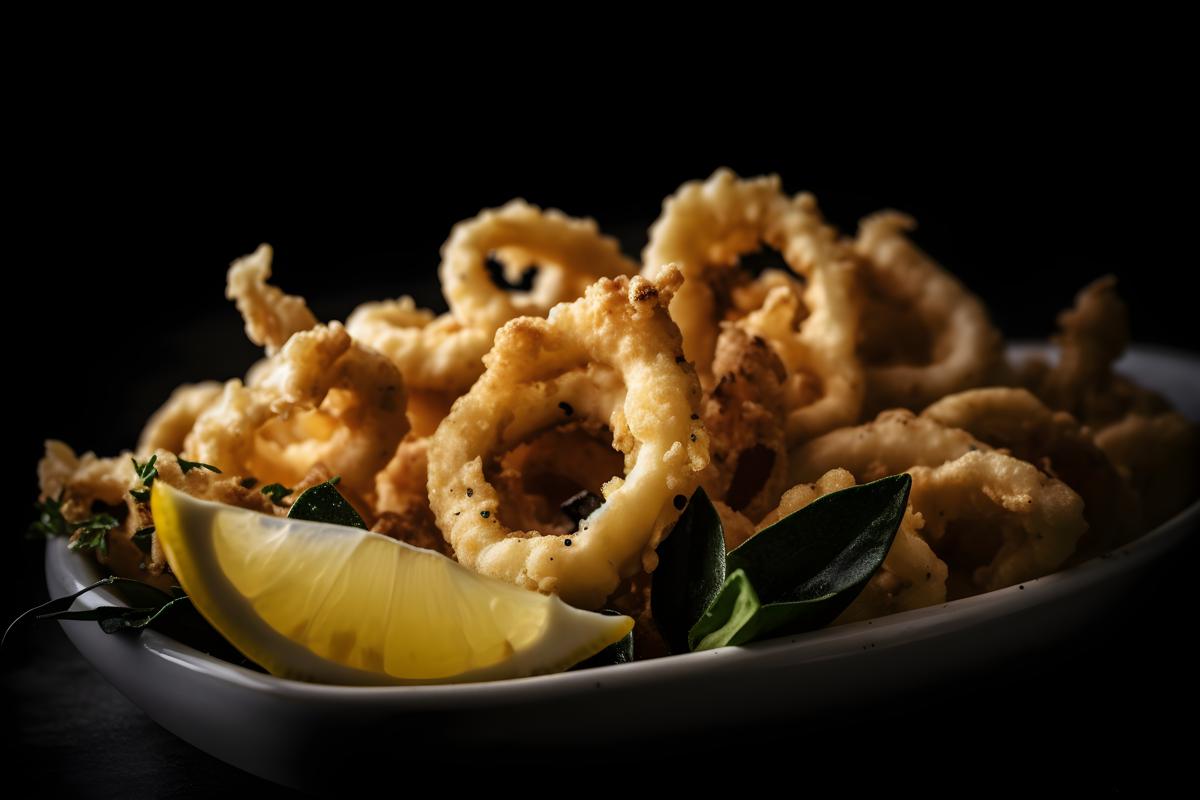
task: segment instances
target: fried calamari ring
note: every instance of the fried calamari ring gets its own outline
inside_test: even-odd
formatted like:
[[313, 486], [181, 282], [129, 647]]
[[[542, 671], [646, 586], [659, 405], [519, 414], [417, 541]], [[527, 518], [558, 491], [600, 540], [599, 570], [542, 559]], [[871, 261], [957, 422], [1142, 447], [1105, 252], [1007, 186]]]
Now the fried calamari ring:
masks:
[[682, 332], [684, 355], [697, 366], [703, 382], [707, 384], [716, 343], [720, 301], [714, 288], [723, 282], [722, 274], [736, 268], [740, 257], [759, 250], [773, 221], [787, 203], [777, 175], [741, 180], [731, 171], [723, 168], [715, 171], [708, 181], [689, 181], [664, 201], [661, 215], [649, 230], [650, 241], [643, 252], [643, 275], [653, 278], [668, 264], [674, 263], [686, 278], [671, 303], [671, 316]]
[[198, 384], [184, 384], [176, 388], [163, 406], [148, 419], [139, 437], [137, 452], [145, 454], [160, 449], [172, 452], [181, 452], [186, 435], [191, 431], [197, 418], [222, 392], [222, 384], [216, 381], [206, 381]]
[[788, 408], [786, 426], [790, 446], [859, 420], [864, 394], [863, 372], [856, 353], [861, 306], [854, 261], [834, 229], [825, 223], [811, 194], [798, 194], [771, 226], [767, 240], [780, 251], [787, 263], [806, 280], [801, 299], [792, 285], [779, 285], [768, 292], [763, 306], [737, 322], [751, 334], [764, 337], [778, 352], [788, 373], [786, 392]]
[[226, 382], [220, 396], [199, 416], [185, 441], [184, 456], [216, 466], [229, 474], [252, 475], [263, 481], [295, 485], [315, 463], [323, 463], [360, 496], [371, 496], [376, 473], [387, 464], [407, 430], [404, 381], [395, 366], [381, 354], [354, 341], [339, 322], [295, 334], [261, 371], [252, 387], [236, 379]]
[[874, 421], [855, 427], [838, 429], [811, 441], [790, 453], [791, 481], [798, 483], [812, 482], [830, 470], [840, 467], [847, 469], [861, 482], [868, 482], [907, 470], [915, 465], [936, 466], [975, 450], [992, 449], [965, 431], [946, 427], [931, 419], [918, 417], [904, 408], [882, 412]]
[[925, 518], [923, 536], [937, 555], [949, 565], [948, 593], [951, 599], [1005, 587], [1051, 573], [1066, 563], [1086, 529], [1081, 498], [1064, 483], [1049, 477], [1030, 464], [995, 451], [975, 451], [936, 467], [917, 466], [907, 470], [913, 479], [909, 504]]
[[[583, 299], [554, 307], [548, 319], [525, 317], [510, 321], [499, 330], [483, 376], [454, 406], [433, 437], [429, 452], [429, 498], [439, 526], [462, 563], [478, 572], [559, 596], [578, 607], [598, 608], [626, 576], [656, 567], [655, 547], [682, 510], [708, 460], [708, 440], [698, 415], [699, 387], [694, 372], [683, 359], [678, 331], [667, 316], [667, 304], [683, 277], [670, 268], [655, 283], [640, 277], [603, 279], [589, 287]], [[604, 421], [613, 433], [613, 446], [625, 455], [625, 479], [612, 478], [604, 487], [604, 504], [580, 523], [580, 531], [568, 536], [548, 536], [536, 531], [512, 531], [504, 523], [497, 490], [485, 480], [484, 461], [545, 429], [561, 423], [567, 416]]]
[[308, 308], [303, 298], [286, 294], [276, 287], [268, 285], [267, 281], [270, 277], [273, 251], [269, 245], [261, 244], [254, 253], [234, 261], [227, 274], [226, 298], [234, 301], [245, 322], [246, 333], [252, 342], [265, 348], [268, 356], [277, 352], [294, 333], [311, 329], [318, 321]]
[[347, 319], [346, 328], [354, 339], [386, 355], [400, 370], [408, 387], [417, 392], [450, 392], [456, 396], [467, 390], [483, 371], [482, 357], [491, 346], [494, 330], [465, 325], [450, 313], [436, 316], [430, 311], [418, 308], [411, 297], [405, 296], [395, 300], [365, 303], [356, 308]]
[[[596, 279], [637, 274], [637, 266], [622, 255], [616, 240], [600, 234], [594, 219], [574, 219], [553, 208], [544, 211], [518, 198], [497, 209], [486, 209], [474, 218], [457, 224], [443, 247], [439, 276], [452, 314], [463, 323], [493, 331], [509, 320], [519, 316], [545, 316], [554, 305], [579, 298]], [[518, 282], [527, 268], [539, 267], [530, 292], [510, 292], [495, 285], [487, 272], [487, 260], [493, 256], [502, 264], [507, 280]]]
[[1005, 449], [1018, 458], [1036, 465], [1065, 483], [1082, 497], [1088, 531], [1077, 547], [1077, 557], [1086, 558], [1103, 553], [1136, 537], [1142, 531], [1137, 498], [1108, 457], [1095, 443], [1091, 434], [1065, 412], [1053, 412], [1025, 389], [993, 387], [970, 390], [945, 397], [925, 409], [920, 416], [949, 427], [963, 429], [991, 446]]
[[1036, 359], [1024, 365], [1022, 380], [1051, 407], [1067, 411], [1095, 431], [1096, 444], [1105, 452], [1138, 494], [1142, 507], [1142, 529], [1149, 529], [1170, 518], [1196, 496], [1199, 435], [1195, 425], [1173, 411], [1165, 398], [1136, 384], [1114, 371], [1114, 364], [1129, 343], [1128, 311], [1116, 290], [1115, 278], [1106, 275], [1079, 291], [1073, 307], [1059, 314], [1059, 357], [1053, 366]]
[[[858, 335], [859, 305], [855, 269], [849, 248], [822, 217], [811, 194], [800, 194], [790, 201], [782, 195], [777, 175], [741, 181], [730, 170], [720, 169], [706, 183], [689, 182], [664, 203], [663, 213], [651, 230], [651, 240], [643, 255], [643, 274], [654, 275], [667, 263], [677, 263], [687, 279], [671, 306], [671, 314], [683, 333], [685, 354], [694, 362], [706, 389], [716, 383], [712, 365], [716, 348], [717, 325], [726, 304], [746, 331], [771, 343], [786, 367], [787, 433], [791, 445], [857, 420], [862, 399], [863, 380], [854, 350]], [[802, 282], [784, 280], [781, 272], [763, 281], [762, 307], [744, 308], [755, 293], [735, 288], [722, 292], [742, 257], [760, 249], [764, 244], [777, 249]]]
[[854, 247], [860, 258], [860, 275], [866, 294], [863, 330], [857, 351], [865, 366], [867, 387], [864, 413], [870, 415], [895, 406], [918, 410], [946, 394], [983, 385], [1004, 372], [1003, 342], [979, 299], [911, 242], [904, 233], [916, 227], [913, 219], [897, 212], [882, 212], [862, 220]]
[[788, 473], [784, 387], [786, 372], [778, 357], [761, 337], [754, 337], [731, 323], [723, 323], [713, 363], [716, 385], [705, 394], [700, 413], [710, 437], [711, 461], [702, 478], [702, 484], [710, 498], [722, 500], [751, 519], [759, 519], [775, 504], [787, 485]]
[[1169, 519], [1195, 499], [1200, 480], [1200, 435], [1195, 424], [1174, 411], [1147, 416], [1131, 414], [1099, 431], [1095, 438], [1096, 444], [1129, 479], [1141, 500], [1143, 528], [1148, 530]]
[[1060, 313], [1057, 320], [1061, 332], [1054, 338], [1060, 353], [1053, 367], [1041, 359], [1034, 359], [1023, 366], [1022, 381], [1051, 408], [1069, 412], [1082, 423], [1098, 430], [1120, 420], [1128, 414], [1153, 415], [1169, 411], [1171, 407], [1162, 397], [1133, 383], [1114, 371], [1113, 366], [1126, 349], [1129, 339], [1128, 313], [1125, 304], [1116, 291], [1116, 278], [1110, 275], [1092, 282], [1078, 293], [1073, 307]]
[[[516, 528], [554, 534], [572, 533], [576, 528], [578, 520], [565, 513], [562, 505], [582, 491], [603, 498], [604, 485], [614, 478], [624, 477], [624, 455], [595, 436], [603, 434], [597, 425], [586, 422], [559, 426], [519, 445], [499, 458], [495, 470], [485, 469], [485, 474], [500, 494], [506, 524]], [[586, 428], [595, 428], [593, 435]]]

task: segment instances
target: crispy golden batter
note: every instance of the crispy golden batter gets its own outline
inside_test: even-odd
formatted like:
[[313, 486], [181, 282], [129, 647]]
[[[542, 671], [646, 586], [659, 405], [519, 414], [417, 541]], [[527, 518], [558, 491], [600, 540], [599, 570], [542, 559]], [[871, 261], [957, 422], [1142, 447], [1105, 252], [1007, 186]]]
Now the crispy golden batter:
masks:
[[267, 283], [271, 275], [272, 247], [262, 243], [254, 253], [233, 262], [227, 274], [226, 298], [234, 301], [245, 322], [247, 336], [254, 343], [264, 347], [268, 355], [278, 352], [294, 333], [310, 330], [318, 323], [303, 298], [286, 294]]
[[1042, 473], [1031, 464], [995, 451], [974, 451], [936, 467], [914, 467], [906, 471], [914, 478], [909, 503], [926, 521], [921, 534], [950, 569], [948, 587], [950, 599], [1006, 587], [1053, 572], [1066, 562], [1086, 529], [1081, 498], [1065, 484]]
[[812, 482], [831, 469], [840, 468], [848, 469], [860, 482], [868, 482], [904, 471], [915, 465], [937, 466], [974, 450], [988, 450], [988, 446], [965, 431], [947, 427], [931, 419], [919, 417], [904, 408], [882, 412], [874, 421], [856, 427], [839, 429], [811, 441], [790, 454], [791, 481], [796, 482]]
[[1052, 408], [1069, 412], [1091, 429], [1099, 446], [1138, 494], [1142, 509], [1139, 530], [1144, 531], [1170, 518], [1196, 496], [1200, 437], [1196, 425], [1171, 410], [1165, 399], [1118, 374], [1113, 366], [1128, 344], [1129, 331], [1126, 306], [1117, 294], [1115, 277], [1107, 276], [1087, 285], [1077, 296], [1073, 307], [1059, 314], [1059, 358], [1053, 366], [1036, 359], [1025, 365], [1022, 380]]
[[229, 474], [252, 475], [266, 482], [294, 485], [318, 461], [340, 475], [350, 489], [368, 497], [373, 492], [376, 473], [386, 465], [409, 427], [405, 412], [405, 388], [399, 371], [386, 357], [354, 341], [338, 322], [293, 335], [259, 375], [253, 387], [235, 379], [226, 383], [221, 394], [197, 419], [184, 444], [184, 457], [215, 465]]
[[[718, 321], [731, 312], [740, 328], [770, 343], [787, 371], [784, 390], [787, 397], [786, 432], [791, 445], [857, 420], [863, 397], [863, 378], [855, 351], [861, 307], [851, 248], [822, 217], [811, 194], [800, 194], [790, 201], [782, 195], [777, 175], [741, 181], [730, 170], [720, 169], [705, 182], [688, 182], [664, 203], [663, 213], [651, 230], [651, 240], [643, 256], [643, 275], [654, 276], [669, 262], [678, 265], [686, 279], [671, 306], [671, 317], [682, 330], [685, 356], [694, 363], [706, 390], [718, 380], [714, 368]], [[736, 276], [740, 258], [765, 246], [777, 249], [799, 280], [774, 273], [745, 290]]]
[[147, 453], [160, 449], [175, 452], [181, 451], [185, 440], [199, 415], [221, 395], [222, 384], [215, 381], [206, 381], [198, 384], [183, 384], [174, 390], [164, 405], [153, 414], [146, 423], [139, 438], [137, 453]]
[[1100, 554], [1134, 538], [1142, 529], [1137, 497], [1089, 432], [1065, 412], [1053, 412], [1025, 389], [994, 387], [967, 391], [945, 397], [925, 409], [920, 416], [949, 427], [962, 429], [990, 445], [1041, 468], [1046, 473], [1063, 481], [1082, 497], [1089, 531], [1080, 542], [1077, 555], [1081, 559]]
[[752, 519], [761, 518], [776, 502], [787, 484], [788, 468], [785, 425], [784, 368], [777, 356], [762, 338], [751, 336], [739, 327], [726, 323], [719, 338], [713, 364], [716, 383], [705, 395], [701, 408], [701, 416], [710, 436], [711, 461], [703, 475], [702, 484], [710, 497], [725, 498], [729, 505]]
[[905, 232], [915, 228], [914, 219], [895, 212], [882, 212], [862, 220], [855, 246], [867, 301], [858, 352], [866, 366], [866, 415], [897, 406], [917, 411], [946, 394], [987, 384], [1005, 371], [1002, 337], [992, 325], [982, 302], [911, 242]]
[[[708, 460], [708, 440], [698, 416], [699, 388], [695, 374], [682, 357], [678, 330], [671, 324], [665, 308], [682, 278], [677, 270], [668, 269], [654, 283], [640, 277], [597, 281], [578, 302], [556, 306], [547, 319], [527, 317], [508, 322], [497, 334], [495, 346], [486, 358], [487, 370], [467, 395], [459, 399], [434, 435], [429, 452], [429, 495], [440, 528], [453, 546], [458, 559], [475, 570], [545, 592], [552, 592], [581, 607], [598, 608], [624, 578], [656, 566], [655, 548], [692, 493]], [[625, 479], [615, 478], [604, 486], [604, 506], [580, 523], [580, 531], [569, 536], [542, 535], [539, 531], [513, 531], [503, 524], [499, 494], [484, 476], [484, 460], [574, 415], [608, 424], [615, 447], [625, 454]]]

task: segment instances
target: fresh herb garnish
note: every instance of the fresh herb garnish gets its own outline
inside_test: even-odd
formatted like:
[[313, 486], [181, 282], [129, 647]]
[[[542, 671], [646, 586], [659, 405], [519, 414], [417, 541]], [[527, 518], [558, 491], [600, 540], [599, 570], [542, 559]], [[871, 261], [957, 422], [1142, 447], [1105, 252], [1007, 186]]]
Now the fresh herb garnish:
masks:
[[82, 551], [99, 550], [103, 555], [108, 555], [107, 534], [121, 523], [111, 515], [102, 513], [81, 522], [72, 525], [78, 533], [69, 545], [69, 549], [76, 551]]
[[[10, 635], [23, 621], [31, 620], [95, 620], [106, 633], [112, 634], [124, 631], [135, 635], [147, 628], [152, 628], [173, 638], [226, 661], [262, 671], [260, 667], [247, 659], [213, 628], [195, 608], [181, 587], [173, 586], [169, 593], [149, 584], [131, 579], [109, 576], [70, 595], [53, 599], [23, 613], [9, 625], [0, 642], [1, 649]], [[129, 606], [109, 606], [79, 611], [70, 611], [75, 600], [84, 594], [102, 587], [111, 587]]]
[[275, 505], [282, 505], [283, 498], [291, 494], [295, 490], [278, 483], [274, 483], [263, 486], [260, 490], [262, 494], [268, 496]]
[[366, 530], [367, 526], [359, 514], [335, 487], [341, 476], [336, 476], [330, 480], [307, 489], [298, 496], [289, 510], [288, 517], [298, 519], [356, 527]]
[[206, 469], [215, 473], [220, 474], [221, 470], [214, 466], [201, 462], [193, 462], [185, 460], [181, 457], [177, 457], [177, 461], [183, 474], [187, 474], [191, 469], [200, 468]]
[[135, 476], [141, 480], [143, 488], [131, 489], [130, 493], [134, 498], [142, 502], [147, 502], [150, 497], [150, 488], [158, 474], [157, 468], [154, 466], [158, 456], [154, 453], [145, 464], [139, 464], [135, 458], [131, 458], [134, 466]]
[[[832, 622], [858, 595], [889, 551], [906, 508], [911, 479], [906, 473], [825, 495], [755, 535], [725, 555], [721, 522], [700, 489], [664, 545], [670, 544], [682, 525], [684, 535], [674, 547], [659, 547], [660, 563], [652, 589], [652, 608], [657, 624], [674, 653], [746, 643], [769, 636], [813, 630]], [[665, 568], [668, 577], [660, 589], [660, 573]], [[698, 616], [696, 610], [706, 597], [710, 597]], [[715, 583], [720, 589], [708, 595]]]
[[62, 491], [57, 498], [34, 504], [34, 508], [38, 511], [38, 517], [27, 529], [26, 536], [30, 538], [42, 537], [47, 538], [72, 535], [76, 531], [81, 531], [78, 537], [68, 545], [70, 549], [78, 551], [98, 550], [107, 556], [107, 534], [121, 523], [110, 514], [102, 513], [78, 522], [70, 522], [62, 515]]
[[60, 491], [57, 499], [48, 498], [43, 502], [35, 503], [34, 507], [38, 514], [38, 518], [29, 525], [26, 534], [27, 538], [51, 538], [62, 535], [69, 535], [71, 528], [70, 523], [62, 516], [61, 508], [64, 491]]

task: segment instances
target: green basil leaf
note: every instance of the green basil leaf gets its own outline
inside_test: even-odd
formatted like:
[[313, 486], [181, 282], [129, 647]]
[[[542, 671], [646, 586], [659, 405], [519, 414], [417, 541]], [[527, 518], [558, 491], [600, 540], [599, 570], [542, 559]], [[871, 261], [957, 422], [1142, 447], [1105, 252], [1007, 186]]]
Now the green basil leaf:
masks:
[[133, 542], [143, 554], [150, 555], [152, 548], [152, 542], [155, 531], [155, 526], [147, 526], [136, 531], [131, 538]]
[[187, 474], [191, 469], [202, 468], [215, 473], [220, 474], [221, 470], [214, 466], [201, 462], [192, 462], [177, 456], [177, 461], [183, 474]]
[[697, 489], [669, 535], [658, 547], [659, 564], [655, 571], [651, 588], [651, 608], [655, 623], [673, 653], [688, 652], [688, 632], [717, 596], [726, 578], [726, 560], [724, 534], [719, 515], [702, 488]]
[[282, 505], [283, 498], [292, 493], [293, 489], [278, 483], [274, 483], [263, 486], [260, 490], [261, 493], [269, 497], [275, 505]]
[[836, 599], [838, 595], [827, 595], [809, 600], [769, 604], [763, 604], [744, 570], [739, 569], [731, 573], [714, 602], [689, 633], [689, 645], [693, 651], [747, 643], [781, 630], [811, 630], [821, 627], [831, 620], [828, 614], [828, 604]]
[[854, 600], [887, 555], [903, 517], [911, 484], [910, 476], [903, 474], [826, 495], [764, 530], [727, 554], [726, 561], [731, 573], [698, 622], [689, 630], [688, 645], [694, 650], [747, 643], [766, 636], [814, 630], [828, 624]]
[[848, 488], [822, 497], [760, 532], [727, 554], [728, 570], [743, 569], [764, 603], [810, 600], [865, 584], [885, 557], [903, 518], [911, 485], [911, 476], [904, 473], [865, 484]]
[[306, 490], [297, 497], [289, 510], [288, 517], [304, 520], [342, 525], [367, 529], [365, 522], [357, 512], [335, 487], [335, 481], [331, 480], [312, 487]]

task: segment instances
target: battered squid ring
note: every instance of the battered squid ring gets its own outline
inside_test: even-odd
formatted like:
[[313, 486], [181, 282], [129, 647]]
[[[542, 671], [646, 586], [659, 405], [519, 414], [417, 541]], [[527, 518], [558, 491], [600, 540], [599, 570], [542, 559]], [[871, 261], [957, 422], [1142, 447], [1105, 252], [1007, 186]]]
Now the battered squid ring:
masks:
[[1068, 560], [1086, 529], [1081, 498], [1065, 484], [1042, 473], [1033, 465], [996, 451], [976, 451], [936, 467], [914, 467], [908, 470], [913, 480], [910, 501], [912, 508], [923, 515], [926, 523], [922, 533], [934, 551], [950, 568], [948, 587], [950, 599], [1006, 587], [1053, 572]]
[[[811, 194], [800, 194], [790, 201], [782, 193], [777, 175], [741, 181], [728, 169], [720, 169], [706, 183], [689, 182], [665, 202], [663, 213], [650, 232], [652, 238], [644, 253], [643, 274], [654, 275], [666, 263], [677, 263], [687, 279], [671, 305], [671, 314], [683, 334], [685, 355], [695, 363], [705, 389], [716, 383], [712, 368], [718, 333], [718, 287], [727, 282], [740, 257], [756, 251], [764, 244], [779, 250], [789, 267], [804, 280], [804, 285], [770, 274], [762, 307], [747, 314], [736, 323], [752, 335], [768, 340], [788, 370], [786, 431], [790, 445], [858, 420], [864, 383], [855, 353], [859, 321], [859, 301], [852, 252], [822, 217]], [[734, 306], [750, 298], [751, 293], [734, 289]]]
[[1098, 447], [1090, 431], [1065, 412], [1053, 412], [1024, 388], [991, 387], [966, 391], [945, 397], [926, 408], [920, 416], [949, 427], [963, 429], [996, 448], [1003, 448], [1019, 459], [1035, 464], [1076, 491], [1084, 501], [1084, 514], [1090, 528], [1078, 545], [1077, 556], [1088, 557], [1107, 551], [1134, 538], [1141, 531], [1138, 500], [1103, 450]]
[[859, 426], [838, 429], [815, 439], [789, 454], [791, 481], [795, 483], [811, 483], [828, 471], [840, 467], [847, 469], [863, 483], [908, 470], [915, 465], [936, 466], [976, 450], [991, 450], [989, 446], [965, 431], [945, 426], [931, 419], [917, 416], [904, 408], [882, 412], [874, 421]]
[[[638, 266], [623, 256], [615, 239], [601, 235], [593, 219], [574, 219], [555, 209], [542, 210], [518, 198], [497, 209], [487, 209], [472, 219], [456, 224], [443, 248], [439, 276], [451, 313], [465, 324], [495, 331], [503, 323], [518, 316], [545, 316], [554, 305], [579, 298], [597, 278], [637, 274]], [[537, 264], [540, 268], [530, 292], [510, 292], [495, 285], [487, 272], [487, 259], [492, 255], [502, 264], [507, 280], [518, 281], [526, 268]]]
[[279, 352], [258, 370], [254, 385], [247, 386], [237, 379], [226, 382], [220, 396], [199, 415], [184, 443], [184, 457], [216, 466], [228, 474], [253, 475], [264, 483], [277, 482], [292, 486], [318, 461], [340, 476], [351, 490], [367, 498], [373, 492], [375, 475], [387, 464], [409, 427], [405, 412], [405, 387], [398, 369], [382, 355], [354, 341], [339, 322], [293, 335]]
[[789, 374], [785, 388], [789, 406], [785, 425], [790, 446], [859, 420], [864, 397], [864, 377], [856, 352], [861, 306], [855, 263], [833, 228], [825, 223], [811, 194], [799, 194], [768, 230], [768, 243], [779, 249], [787, 263], [806, 281], [800, 298], [793, 283], [771, 288], [762, 307], [738, 322], [744, 329], [769, 341], [780, 356]]
[[429, 310], [418, 308], [411, 297], [405, 296], [394, 300], [365, 303], [354, 310], [346, 321], [346, 329], [354, 339], [384, 354], [398, 367], [410, 391], [431, 393], [446, 392], [457, 394], [466, 391], [483, 371], [482, 357], [491, 346], [494, 330], [464, 325], [450, 313], [436, 316]]
[[[1003, 341], [980, 300], [918, 248], [904, 234], [916, 226], [911, 217], [895, 212], [882, 212], [862, 220], [854, 247], [861, 260], [861, 273], [867, 296], [864, 320], [887, 319], [898, 305], [912, 312], [900, 315], [890, 327], [864, 326], [858, 353], [865, 363], [867, 392], [864, 412], [869, 415], [888, 408], [903, 407], [918, 411], [946, 394], [983, 385], [1004, 372]], [[897, 343], [904, 343], [905, 330], [923, 330], [931, 339], [920, 343], [921, 354], [895, 351]]]
[[[429, 450], [429, 498], [440, 529], [451, 544], [459, 562], [476, 571], [546, 593], [556, 593], [567, 602], [585, 608], [598, 608], [625, 577], [657, 567], [655, 548], [686, 503], [708, 461], [708, 439], [698, 415], [699, 387], [695, 374], [681, 354], [679, 333], [668, 317], [667, 304], [683, 278], [673, 267], [652, 282], [642, 277], [603, 279], [588, 288], [583, 299], [554, 307], [548, 319], [521, 317], [502, 326], [486, 359], [486, 371], [467, 394], [460, 398], [434, 434]], [[569, 535], [544, 535], [537, 531], [513, 531], [505, 526], [497, 490], [485, 479], [484, 460], [572, 417], [606, 422], [613, 433], [613, 446], [625, 456], [625, 479], [615, 478], [604, 485], [604, 504], [580, 523], [579, 532]]]
[[691, 181], [682, 185], [675, 194], [664, 200], [662, 214], [649, 230], [650, 241], [643, 252], [643, 275], [653, 278], [668, 264], [674, 263], [686, 278], [671, 303], [671, 316], [682, 332], [684, 355], [697, 366], [702, 382], [708, 385], [717, 336], [718, 299], [714, 287], [720, 273], [733, 269], [741, 256], [757, 251], [765, 239], [771, 222], [787, 203], [777, 174], [741, 181], [730, 169], [719, 169], [705, 182]]
[[184, 441], [201, 413], [221, 395], [222, 384], [216, 381], [205, 381], [197, 384], [183, 384], [173, 390], [167, 401], [148, 419], [139, 437], [137, 449], [138, 454], [147, 454], [159, 449], [171, 452], [181, 452]]
[[265, 243], [259, 246], [255, 252], [234, 261], [227, 274], [226, 298], [234, 301], [245, 322], [246, 335], [254, 343], [264, 347], [268, 356], [275, 354], [294, 333], [311, 329], [318, 323], [303, 298], [285, 294], [282, 290], [267, 283], [271, 275], [273, 249]]

